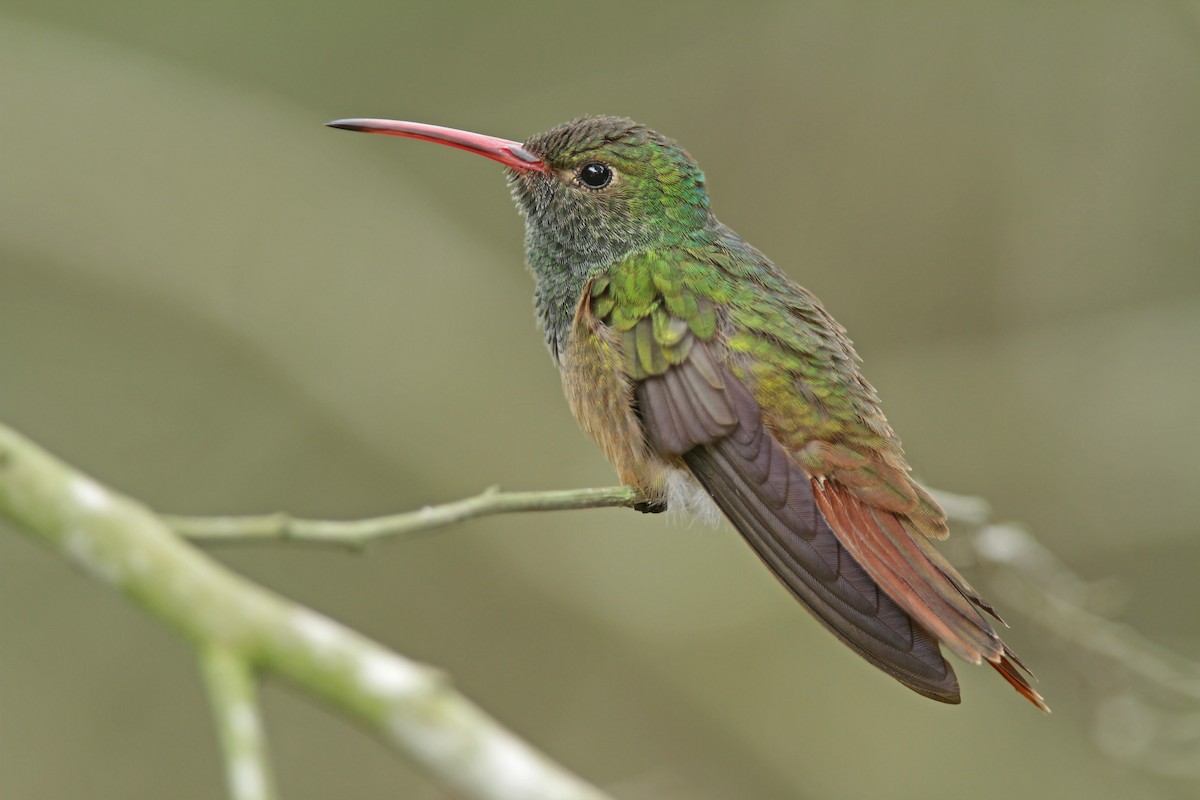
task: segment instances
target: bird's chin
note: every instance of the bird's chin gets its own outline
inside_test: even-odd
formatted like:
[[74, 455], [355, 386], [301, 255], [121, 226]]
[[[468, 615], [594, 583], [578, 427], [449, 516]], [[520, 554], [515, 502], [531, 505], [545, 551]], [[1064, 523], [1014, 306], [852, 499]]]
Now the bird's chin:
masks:
[[528, 217], [535, 217], [545, 209], [549, 204], [552, 187], [549, 186], [547, 177], [539, 172], [521, 171], [509, 168], [506, 175], [511, 195], [520, 212]]

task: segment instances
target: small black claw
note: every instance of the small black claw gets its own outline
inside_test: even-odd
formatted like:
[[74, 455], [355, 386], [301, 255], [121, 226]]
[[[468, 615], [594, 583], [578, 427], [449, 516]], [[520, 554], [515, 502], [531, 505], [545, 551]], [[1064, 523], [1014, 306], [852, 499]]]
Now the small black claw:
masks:
[[659, 499], [657, 500], [646, 500], [637, 502], [633, 506], [634, 509], [642, 513], [649, 514], [655, 514], [667, 511], [667, 503], [666, 499]]

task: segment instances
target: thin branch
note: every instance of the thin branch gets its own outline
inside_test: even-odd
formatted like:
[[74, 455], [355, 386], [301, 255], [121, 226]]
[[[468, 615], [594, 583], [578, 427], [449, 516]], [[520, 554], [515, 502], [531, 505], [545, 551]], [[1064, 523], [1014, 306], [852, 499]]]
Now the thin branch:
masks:
[[163, 515], [162, 519], [179, 534], [197, 541], [217, 543], [236, 543], [285, 540], [337, 545], [358, 548], [373, 540], [385, 537], [406, 536], [480, 517], [507, 513], [633, 506], [640, 498], [635, 489], [623, 486], [572, 490], [529, 492], [503, 492], [494, 486], [476, 496], [436, 506], [426, 506], [415, 511], [358, 520], [324, 520], [297, 518], [285, 513], [259, 515], [215, 517]]
[[[458, 796], [483, 800], [602, 800], [606, 797], [508, 731], [449, 685], [448, 678], [430, 667], [408, 660], [329, 618], [286, 599], [234, 573], [183, 540], [145, 506], [106, 487], [66, 465], [12, 430], [0, 425], [0, 517], [62, 554], [99, 580], [119, 590], [208, 655], [214, 647], [263, 671], [279, 675], [362, 723], [384, 743], [413, 759]], [[229, 662], [209, 664], [208, 672], [232, 669]], [[222, 691], [233, 677], [221, 675]]]
[[1102, 593], [1063, 563], [1035, 537], [1015, 523], [991, 523], [986, 503], [975, 499], [937, 493], [950, 516], [966, 528], [964, 536], [955, 537], [962, 551], [958, 562], [974, 562], [988, 581], [988, 592], [1001, 608], [1015, 608], [1052, 635], [1047, 638], [1070, 654], [1060, 662], [1060, 673], [1074, 663], [1075, 683], [1088, 696], [1092, 722], [1091, 733], [1098, 747], [1112, 758], [1159, 775], [1188, 779], [1200, 779], [1200, 664], [1150, 640], [1131, 627], [1108, 618], [1095, 609]]
[[[1002, 578], [1014, 584], [1005, 592], [1007, 605], [1018, 608], [1063, 641], [1119, 664], [1133, 676], [1183, 696], [1194, 702], [1200, 702], [1200, 666], [1151, 641], [1127, 625], [1115, 622], [1089, 611], [1079, 597], [1062, 589], [1077, 582], [1075, 574], [1065, 571], [1049, 584], [1023, 568], [1017, 567], [1011, 559], [1031, 552], [1038, 555], [1045, 549], [1025, 531], [1014, 526], [993, 525], [978, 532], [973, 537], [973, 549], [992, 561], [990, 567], [1007, 566]], [[1004, 548], [998, 555], [997, 546]]]
[[970, 559], [984, 569], [1007, 607], [1016, 609], [1053, 634], [1055, 641], [1068, 642], [1080, 650], [1118, 664], [1130, 675], [1200, 703], [1200, 665], [1151, 641], [1130, 627], [1111, 620], [1090, 610], [1092, 588], [1027, 531], [1014, 523], [991, 523], [986, 503], [981, 500], [938, 492], [937, 498], [947, 510], [949, 518], [967, 526], [965, 541], [970, 550]]
[[225, 760], [227, 783], [231, 800], [274, 800], [276, 793], [270, 768], [260, 710], [257, 701], [254, 677], [250, 666], [245, 659], [225, 647], [213, 646], [200, 653], [201, 665], [216, 720], [221, 747]]

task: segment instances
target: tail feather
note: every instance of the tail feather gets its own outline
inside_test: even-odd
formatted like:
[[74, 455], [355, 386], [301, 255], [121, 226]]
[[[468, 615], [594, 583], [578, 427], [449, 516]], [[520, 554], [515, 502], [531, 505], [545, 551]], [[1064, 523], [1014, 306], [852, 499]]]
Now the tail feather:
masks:
[[1022, 671], [1029, 675], [1030, 680], [1035, 678], [1010, 649], [1006, 646], [1002, 655], [995, 661], [989, 660], [988, 663], [1023, 696], [1045, 713], [1050, 713], [1050, 709], [1040, 694], [1032, 686]]
[[836, 480], [814, 481], [812, 485], [818, 506], [851, 554], [895, 600], [961, 658], [974, 663], [998, 657], [1004, 645], [970, 599], [973, 591], [967, 590], [928, 556], [894, 513], [869, 506]]
[[817, 503], [850, 553], [918, 623], [928, 629], [959, 656], [974, 663], [985, 661], [995, 669], [1020, 693], [1042, 711], [1050, 710], [1022, 672], [1029, 672], [979, 611], [996, 616], [989, 605], [921, 534], [912, 530], [894, 513], [870, 507], [834, 480], [812, 482]]

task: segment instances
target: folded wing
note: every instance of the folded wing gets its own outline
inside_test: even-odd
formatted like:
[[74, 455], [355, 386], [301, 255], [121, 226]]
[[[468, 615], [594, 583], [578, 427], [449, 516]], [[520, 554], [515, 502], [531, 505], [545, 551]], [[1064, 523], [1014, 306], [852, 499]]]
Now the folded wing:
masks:
[[942, 656], [935, 638], [889, 597], [849, 553], [816, 508], [809, 479], [765, 428], [757, 402], [726, 366], [717, 364], [707, 343], [694, 342], [688, 360], [638, 384], [638, 404], [650, 443], [661, 455], [678, 455], [771, 571], [831, 632], [872, 664], [923, 695], [947, 703], [959, 703], [958, 683], [952, 669]]

